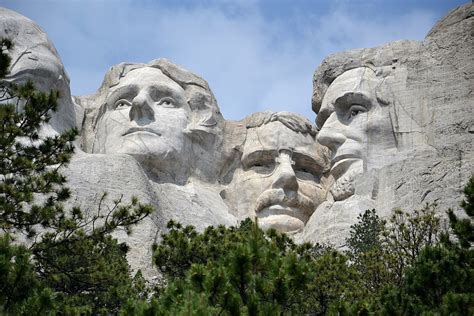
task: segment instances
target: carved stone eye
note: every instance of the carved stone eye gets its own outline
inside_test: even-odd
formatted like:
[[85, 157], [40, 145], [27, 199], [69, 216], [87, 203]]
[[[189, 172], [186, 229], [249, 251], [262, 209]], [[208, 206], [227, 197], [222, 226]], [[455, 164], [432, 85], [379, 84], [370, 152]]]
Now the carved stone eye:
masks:
[[295, 172], [295, 173], [298, 179], [302, 180], [315, 181], [319, 181], [320, 176], [319, 173], [312, 169], [312, 168], [304, 166], [297, 166], [294, 168]]
[[367, 111], [366, 107], [362, 106], [364, 105], [355, 104], [351, 106], [350, 111], [350, 118], [352, 118], [358, 115]]
[[169, 97], [165, 97], [159, 100], [158, 104], [166, 107], [174, 107], [176, 104], [175, 100], [173, 98]]
[[351, 113], [352, 118], [353, 117], [357, 115], [363, 111], [360, 110], [352, 110]]
[[252, 162], [247, 166], [247, 170], [250, 170], [256, 173], [261, 174], [263, 175], [272, 173], [275, 167], [275, 163], [273, 160], [265, 159], [259, 159], [261, 160], [256, 160]]
[[115, 110], [122, 110], [127, 108], [131, 106], [132, 104], [131, 102], [125, 99], [121, 99], [117, 101], [116, 101], [114, 105]]

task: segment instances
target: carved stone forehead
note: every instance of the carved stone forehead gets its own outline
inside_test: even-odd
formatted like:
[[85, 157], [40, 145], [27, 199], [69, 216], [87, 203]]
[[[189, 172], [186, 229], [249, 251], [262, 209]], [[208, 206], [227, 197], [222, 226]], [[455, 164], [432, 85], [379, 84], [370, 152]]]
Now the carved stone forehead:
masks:
[[36, 23], [29, 19], [13, 11], [0, 7], [0, 38], [7, 38], [12, 41], [13, 47], [8, 50], [8, 55], [12, 58], [9, 71], [11, 72], [6, 76], [5, 80], [18, 84], [22, 84], [29, 80], [33, 81], [36, 89], [43, 91], [58, 90], [60, 94], [58, 111], [52, 115], [52, 119], [49, 123], [55, 130], [59, 131], [76, 126], [76, 113], [70, 96], [69, 79], [61, 60], [52, 42]]
[[184, 91], [182, 87], [177, 83], [164, 74], [162, 71], [156, 68], [148, 67], [141, 68], [135, 69], [127, 73], [124, 78], [121, 78], [117, 85], [110, 90], [116, 90], [113, 88], [118, 88], [129, 85], [134, 85], [140, 87], [146, 87], [151, 85], [162, 86], [166, 86], [174, 89], [180, 91]]
[[323, 101], [323, 105], [329, 101], [329, 102], [338, 97], [347, 93], [355, 92], [359, 92], [375, 96], [375, 91], [378, 84], [375, 72], [371, 69], [367, 67], [359, 67], [361, 68], [352, 69], [344, 73], [335, 79], [328, 89], [324, 97]]
[[175, 98], [180, 104], [184, 104], [186, 101], [185, 91], [181, 86], [158, 69], [150, 67], [144, 67], [130, 71], [115, 85], [111, 87], [107, 93], [106, 99], [106, 103], [110, 105], [119, 99], [124, 98], [130, 101], [137, 96], [140, 91], [146, 91], [151, 96], [161, 95], [162, 98], [165, 95]]
[[280, 148], [291, 148], [295, 151], [315, 158], [317, 161], [317, 144], [315, 139], [309, 134], [298, 133], [288, 128], [280, 122], [276, 121], [275, 122], [271, 122], [256, 128], [251, 128], [247, 130], [247, 135], [243, 150], [243, 155], [242, 159], [244, 160], [246, 156], [256, 151], [266, 150], [270, 151], [273, 150], [277, 150]]

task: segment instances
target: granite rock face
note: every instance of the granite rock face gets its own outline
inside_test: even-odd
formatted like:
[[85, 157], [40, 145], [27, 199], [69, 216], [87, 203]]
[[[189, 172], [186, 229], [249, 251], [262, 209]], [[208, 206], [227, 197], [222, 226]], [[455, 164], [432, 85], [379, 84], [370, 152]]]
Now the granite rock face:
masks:
[[65, 70], [61, 60], [52, 42], [39, 26], [29, 19], [13, 11], [0, 7], [0, 38], [7, 38], [11, 40], [13, 44], [12, 49], [8, 52], [12, 60], [8, 75], [4, 80], [18, 84], [24, 83], [29, 80], [34, 82], [36, 88], [42, 91], [58, 90], [60, 92], [59, 107], [57, 113], [52, 118], [50, 122], [50, 126], [46, 126], [43, 131], [46, 134], [54, 134], [75, 126], [80, 122], [80, 108], [75, 107], [70, 93], [69, 78]]
[[474, 83], [474, 5], [468, 4], [454, 10], [435, 25], [422, 42], [410, 41], [398, 41], [374, 48], [353, 50], [332, 55], [325, 59], [314, 74], [313, 109], [317, 114], [318, 141], [332, 150], [332, 164], [328, 179], [330, 183], [328, 198], [312, 215], [302, 235], [302, 240], [332, 243], [342, 247], [350, 226], [355, 223], [358, 215], [365, 210], [375, 208], [381, 216], [387, 217], [395, 207], [407, 210], [421, 207], [426, 203], [437, 203], [440, 214], [449, 208], [458, 209], [463, 187], [473, 173]]
[[273, 228], [290, 234], [298, 241], [324, 242], [342, 247], [352, 225], [362, 211], [374, 208], [385, 218], [394, 208], [413, 209], [435, 201], [441, 214], [449, 207], [456, 208], [462, 196], [462, 189], [473, 172], [473, 144], [474, 5], [468, 4], [455, 10], [435, 25], [423, 41], [398, 41], [374, 48], [353, 50], [335, 54], [325, 59], [315, 72], [312, 105], [317, 115], [316, 126], [301, 116], [287, 112], [255, 112], [239, 122], [225, 120], [207, 82], [197, 75], [165, 59], [159, 59], [146, 63], [124, 63], [112, 66], [95, 94], [71, 98], [67, 74], [51, 41], [32, 21], [12, 11], [0, 8], [0, 36], [14, 38], [13, 63], [9, 80], [20, 83], [31, 78], [41, 90], [57, 89], [61, 92], [60, 109], [54, 116], [47, 132], [56, 133], [75, 125], [81, 130], [75, 156], [65, 171], [73, 197], [66, 206], [80, 206], [86, 213], [107, 212], [117, 198], [126, 203], [135, 195], [141, 202], [153, 205], [156, 211], [137, 226], [131, 236], [117, 231], [116, 237], [130, 245], [129, 260], [133, 270], [141, 269], [148, 280], [157, 275], [151, 264], [151, 245], [159, 240], [168, 220], [173, 219], [201, 230], [210, 225], [234, 225], [246, 217], [257, 218], [261, 228]]

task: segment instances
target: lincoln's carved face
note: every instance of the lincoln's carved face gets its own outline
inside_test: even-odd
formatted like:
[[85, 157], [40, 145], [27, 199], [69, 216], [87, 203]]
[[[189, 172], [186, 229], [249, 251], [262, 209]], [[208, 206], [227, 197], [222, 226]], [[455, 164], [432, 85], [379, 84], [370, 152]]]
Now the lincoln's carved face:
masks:
[[96, 139], [93, 148], [93, 153], [124, 153], [139, 157], [150, 157], [156, 160], [165, 160], [176, 159], [181, 155], [186, 144], [185, 129], [188, 124], [190, 113], [190, 109], [185, 97], [183, 88], [164, 74], [158, 69], [150, 67], [145, 67], [129, 71], [124, 78], [120, 80], [119, 84], [111, 88], [106, 99], [106, 109], [98, 123]]
[[375, 72], [369, 68], [363, 67], [347, 71], [335, 79], [328, 89], [324, 96], [320, 112], [328, 116], [321, 129], [317, 138], [320, 143], [330, 148], [332, 152], [332, 166], [331, 173], [336, 181], [332, 191], [335, 199], [340, 200], [346, 198], [354, 193], [350, 183], [353, 176], [371, 168], [383, 165], [382, 154], [388, 155], [391, 149], [396, 151], [396, 145], [390, 120], [388, 107], [382, 106], [377, 96], [377, 91], [381, 83], [380, 79], [376, 77]]
[[226, 195], [233, 207], [237, 216], [241, 219], [249, 217], [258, 219], [259, 226], [265, 229], [272, 228], [284, 232], [293, 232], [301, 229], [319, 204], [324, 200], [325, 194], [320, 182], [320, 176], [322, 172], [321, 160], [317, 155], [317, 145], [312, 135], [295, 132], [276, 120], [256, 128], [248, 129], [247, 138], [244, 146], [241, 160], [243, 168], [236, 170]]

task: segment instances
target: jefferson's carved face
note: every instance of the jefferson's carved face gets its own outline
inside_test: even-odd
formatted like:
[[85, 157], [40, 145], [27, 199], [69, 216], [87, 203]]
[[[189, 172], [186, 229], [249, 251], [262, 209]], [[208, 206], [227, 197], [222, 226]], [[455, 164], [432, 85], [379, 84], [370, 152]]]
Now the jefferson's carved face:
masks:
[[124, 153], [133, 155], [137, 157], [150, 157], [158, 161], [175, 159], [182, 155], [186, 142], [184, 131], [189, 122], [190, 109], [185, 97], [183, 88], [164, 74], [158, 69], [150, 67], [144, 67], [129, 72], [125, 77], [120, 80], [119, 84], [111, 88], [106, 100], [106, 110], [98, 123], [96, 139], [93, 148], [94, 153]]
[[301, 229], [319, 204], [325, 199], [325, 193], [320, 183], [320, 176], [322, 172], [321, 159], [316, 156], [317, 151], [315, 139], [311, 135], [294, 132], [281, 123], [276, 121], [248, 130], [247, 137], [243, 150], [242, 161], [242, 169], [236, 170], [226, 196], [236, 211], [236, 215], [241, 219], [248, 217], [257, 217], [259, 225], [262, 229], [274, 228], [279, 231], [286, 232], [292, 232]]
[[371, 168], [383, 165], [382, 156], [390, 153], [386, 150], [396, 149], [388, 108], [380, 105], [376, 93], [381, 81], [371, 69], [363, 67], [350, 70], [337, 77], [325, 93], [320, 112], [328, 116], [321, 129], [317, 138], [320, 143], [330, 148], [332, 152], [332, 166], [331, 173], [337, 181], [332, 190], [336, 200], [344, 199], [353, 194], [353, 188], [348, 184], [353, 176]]

